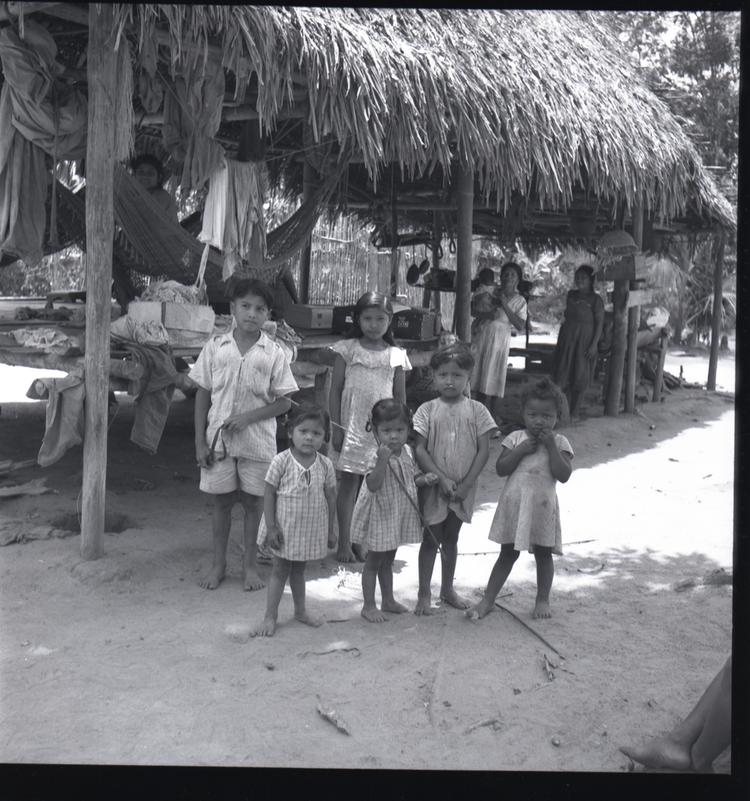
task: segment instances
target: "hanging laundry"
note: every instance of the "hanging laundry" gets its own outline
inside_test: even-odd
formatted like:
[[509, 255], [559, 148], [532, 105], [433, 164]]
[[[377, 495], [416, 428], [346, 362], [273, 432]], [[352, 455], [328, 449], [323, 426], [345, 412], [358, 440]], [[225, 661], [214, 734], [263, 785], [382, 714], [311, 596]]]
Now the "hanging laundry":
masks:
[[225, 280], [240, 268], [244, 260], [251, 267], [260, 267], [265, 259], [267, 251], [265, 223], [263, 205], [267, 176], [264, 162], [260, 161], [241, 162], [227, 159], [227, 198], [223, 245], [224, 259], [222, 278]]
[[209, 187], [205, 201], [202, 218], [202, 228], [198, 237], [199, 241], [221, 250], [223, 249], [225, 224], [227, 205], [228, 181], [228, 171], [226, 160], [222, 159], [221, 163], [211, 175], [209, 181]]

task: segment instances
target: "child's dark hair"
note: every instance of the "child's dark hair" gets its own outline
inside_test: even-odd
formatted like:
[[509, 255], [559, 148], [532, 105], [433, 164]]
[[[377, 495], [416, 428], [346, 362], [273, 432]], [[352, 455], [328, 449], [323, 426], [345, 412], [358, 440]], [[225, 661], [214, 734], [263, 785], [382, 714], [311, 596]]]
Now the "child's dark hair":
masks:
[[253, 295], [262, 299], [270, 312], [274, 303], [274, 295], [272, 289], [265, 283], [257, 279], [233, 275], [227, 281], [225, 291], [225, 296], [228, 300], [233, 301], [248, 295]]
[[407, 405], [395, 399], [390, 398], [380, 400], [372, 407], [368, 430], [373, 430], [383, 423], [399, 419], [403, 420], [411, 428], [412, 415]]
[[330, 435], [330, 418], [328, 412], [319, 406], [309, 403], [298, 405], [288, 413], [285, 423], [287, 434], [291, 437], [294, 428], [298, 426], [307, 420], [313, 420], [319, 423], [323, 429], [324, 433], [324, 441], [329, 441]]
[[495, 282], [495, 274], [492, 268], [487, 267], [482, 269], [478, 272], [477, 277], [480, 283], [486, 285]]
[[520, 403], [522, 412], [528, 402], [533, 399], [545, 401], [552, 401], [555, 405], [558, 417], [562, 416], [564, 401], [564, 397], [562, 392], [558, 386], [547, 377], [544, 377], [533, 382], [526, 384], [521, 394]]
[[468, 346], [464, 343], [460, 342], [455, 343], [440, 349], [432, 354], [429, 365], [433, 371], [450, 362], [454, 362], [462, 371], [471, 372], [474, 366], [475, 360]]
[[387, 314], [390, 318], [390, 322], [388, 328], [383, 336], [383, 340], [390, 345], [395, 346], [395, 342], [391, 328], [394, 314], [392, 305], [388, 297], [382, 293], [370, 291], [362, 295], [358, 300], [353, 311], [353, 325], [346, 335], [346, 338], [361, 338], [363, 333], [359, 323], [359, 319], [363, 311], [370, 308], [375, 308], [380, 310]]
[[131, 168], [134, 173], [140, 165], [148, 165], [152, 167], [156, 170], [158, 178], [158, 185], [161, 186], [163, 184], [166, 177], [166, 171], [162, 162], [155, 155], [144, 153], [133, 158], [130, 163]]

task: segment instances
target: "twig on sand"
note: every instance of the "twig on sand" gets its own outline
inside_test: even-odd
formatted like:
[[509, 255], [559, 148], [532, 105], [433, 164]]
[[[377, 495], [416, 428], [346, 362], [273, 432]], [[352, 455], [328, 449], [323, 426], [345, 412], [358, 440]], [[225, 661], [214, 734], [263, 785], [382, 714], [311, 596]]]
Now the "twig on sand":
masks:
[[568, 546], [572, 545], [590, 543], [596, 541], [596, 538], [592, 539], [588, 539], [579, 541], [567, 542], [563, 543], [563, 546]]
[[564, 659], [564, 656], [529, 624], [511, 610], [495, 601], [495, 606], [507, 612], [519, 622], [542, 642], [559, 656]]
[[485, 727], [491, 727], [494, 731], [498, 731], [502, 726], [501, 722], [499, 718], [489, 718], [470, 725], [464, 732], [464, 734], [468, 734], [477, 729]]
[[360, 656], [360, 648], [353, 646], [347, 641], [338, 641], [329, 644], [324, 650], [310, 650], [299, 653], [300, 658], [309, 655], [325, 655], [338, 652], [351, 652], [356, 656]]

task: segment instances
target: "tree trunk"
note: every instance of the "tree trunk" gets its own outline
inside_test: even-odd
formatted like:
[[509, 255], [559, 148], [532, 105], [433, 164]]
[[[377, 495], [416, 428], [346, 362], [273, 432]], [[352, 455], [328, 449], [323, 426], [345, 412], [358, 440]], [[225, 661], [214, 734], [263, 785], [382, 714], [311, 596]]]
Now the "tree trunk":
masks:
[[722, 316], [722, 303], [723, 289], [722, 284], [724, 260], [725, 235], [722, 230], [717, 236], [716, 251], [713, 278], [713, 303], [710, 352], [707, 385], [707, 390], [715, 390]]

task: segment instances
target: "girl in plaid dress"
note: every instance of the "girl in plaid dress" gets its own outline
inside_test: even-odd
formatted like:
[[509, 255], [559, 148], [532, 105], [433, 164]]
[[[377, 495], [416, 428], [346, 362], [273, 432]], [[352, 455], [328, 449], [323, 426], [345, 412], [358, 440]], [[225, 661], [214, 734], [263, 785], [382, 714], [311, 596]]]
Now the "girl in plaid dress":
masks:
[[334, 524], [336, 493], [335, 471], [332, 462], [318, 451], [329, 435], [329, 417], [325, 411], [314, 405], [301, 405], [289, 420], [286, 428], [292, 444], [290, 448], [276, 455], [272, 460], [265, 478], [264, 517], [258, 536], [259, 545], [268, 544], [273, 557], [273, 566], [269, 583], [265, 618], [253, 633], [258, 636], [272, 636], [275, 631], [279, 604], [288, 579], [293, 599], [295, 619], [307, 625], [318, 626], [323, 621], [308, 614], [305, 607], [305, 572], [306, 561], [322, 559], [336, 543]]
[[[406, 607], [396, 601], [393, 595], [393, 577], [392, 568], [398, 545], [419, 542], [421, 538], [421, 523], [418, 511], [416, 487], [432, 485], [437, 482], [437, 476], [431, 473], [419, 474], [411, 448], [406, 444], [412, 417], [406, 405], [392, 398], [379, 401], [372, 407], [370, 426], [378, 447], [361, 488], [353, 511], [351, 529], [352, 543], [361, 543], [368, 548], [362, 575], [362, 583], [364, 602], [361, 614], [367, 621], [380, 623], [387, 620], [382, 611], [399, 614], [407, 611]], [[381, 610], [377, 606], [375, 600], [375, 586], [379, 579], [381, 593]]]

